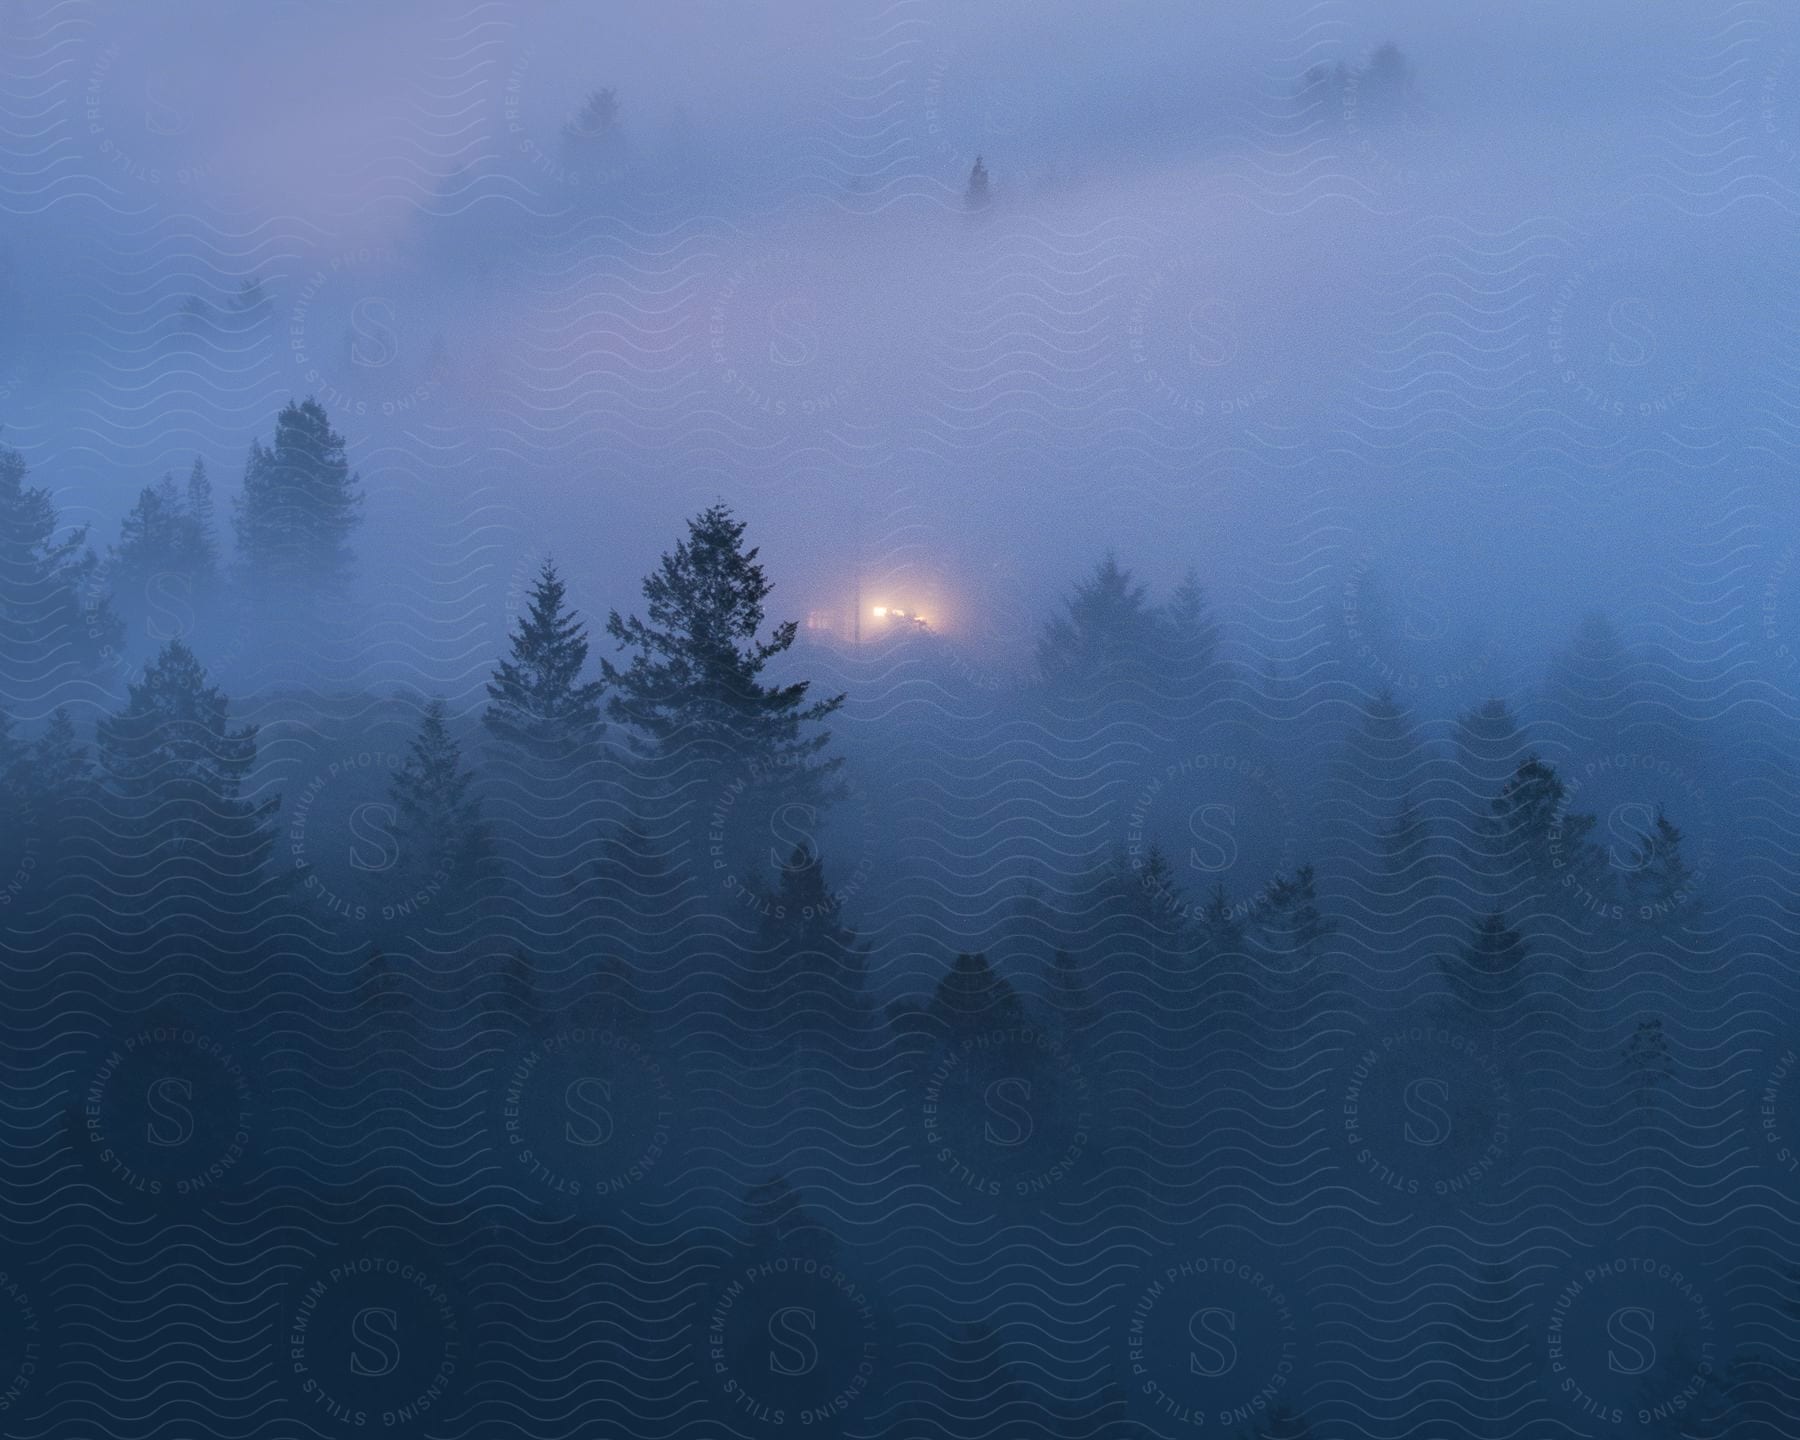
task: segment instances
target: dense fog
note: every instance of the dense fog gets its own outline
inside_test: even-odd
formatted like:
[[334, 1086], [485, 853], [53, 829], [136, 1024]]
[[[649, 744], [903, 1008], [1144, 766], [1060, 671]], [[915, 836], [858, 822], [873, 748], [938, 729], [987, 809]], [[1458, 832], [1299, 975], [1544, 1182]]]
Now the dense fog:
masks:
[[0, 1130], [0, 1415], [18, 1436], [534, 1435], [948, 1437], [1788, 1437], [1800, 1430], [1800, 906], [1800, 560], [1796, 554], [1793, 220], [1800, 211], [1800, 16], [1777, 6], [964, 3], [161, 5], [30, 0], [0, 8], [0, 1027], [15, 1081]]

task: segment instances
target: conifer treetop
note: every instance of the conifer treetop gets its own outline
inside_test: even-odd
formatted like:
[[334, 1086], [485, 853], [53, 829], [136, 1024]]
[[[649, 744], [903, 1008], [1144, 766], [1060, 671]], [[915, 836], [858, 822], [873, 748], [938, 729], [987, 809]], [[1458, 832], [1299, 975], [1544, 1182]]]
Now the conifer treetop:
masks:
[[802, 725], [822, 721], [842, 707], [844, 695], [808, 702], [809, 681], [770, 686], [760, 679], [769, 662], [789, 649], [798, 631], [794, 620], [777, 624], [767, 640], [759, 639], [772, 586], [758, 561], [759, 549], [742, 544], [746, 525], [719, 502], [688, 522], [688, 534], [643, 582], [648, 619], [611, 612], [606, 629], [622, 649], [636, 652], [624, 670], [603, 659], [610, 717], [633, 728], [636, 748], [665, 760], [692, 746], [714, 759], [734, 758], [820, 776], [835, 770], [840, 762], [819, 758], [830, 732], [802, 735]]
[[576, 612], [565, 606], [566, 591], [552, 559], [546, 559], [532, 588], [527, 607], [511, 636], [511, 658], [502, 660], [486, 688], [490, 701], [482, 720], [487, 729], [497, 737], [539, 754], [567, 754], [596, 739], [605, 727], [600, 713], [604, 681], [581, 681], [589, 649], [587, 631]]

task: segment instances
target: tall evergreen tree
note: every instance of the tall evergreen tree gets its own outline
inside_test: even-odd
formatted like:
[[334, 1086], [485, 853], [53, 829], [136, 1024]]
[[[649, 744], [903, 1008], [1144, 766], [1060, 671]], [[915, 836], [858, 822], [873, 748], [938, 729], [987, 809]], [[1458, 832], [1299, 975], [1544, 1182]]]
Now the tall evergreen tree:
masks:
[[1163, 646], [1171, 692], [1187, 701], [1209, 701], [1219, 699], [1224, 691], [1225, 669], [1220, 657], [1221, 633], [1205, 589], [1192, 569], [1188, 570], [1161, 614], [1165, 635]]
[[242, 790], [258, 754], [257, 727], [229, 725], [229, 698], [209, 681], [204, 667], [183, 641], [170, 641], [130, 690], [124, 709], [99, 723], [98, 750], [118, 850], [108, 861], [153, 901], [171, 892], [214, 902], [257, 893], [269, 880], [263, 868], [275, 841], [273, 819], [281, 798], [247, 799]]
[[1087, 580], [1079, 582], [1064, 603], [1064, 613], [1053, 617], [1043, 628], [1036, 646], [1037, 660], [1042, 679], [1053, 688], [1092, 695], [1120, 679], [1132, 676], [1142, 681], [1151, 674], [1160, 637], [1157, 613], [1147, 604], [1145, 591], [1109, 552]]
[[1529, 899], [1566, 911], [1591, 910], [1609, 892], [1609, 876], [1603, 852], [1589, 838], [1597, 824], [1596, 817], [1567, 809], [1567, 789], [1553, 767], [1534, 756], [1527, 756], [1493, 801], [1488, 829], [1491, 874], [1508, 902]]
[[794, 1038], [849, 1038], [865, 1014], [869, 949], [845, 921], [838, 898], [828, 888], [823, 860], [804, 846], [796, 847], [763, 916], [754, 950], [745, 967], [743, 1008], [761, 1019], [760, 1031], [781, 1028]]
[[965, 192], [965, 208], [970, 212], [978, 212], [985, 209], [990, 202], [990, 183], [989, 174], [982, 157], [977, 156], [970, 173]]
[[448, 729], [445, 700], [436, 697], [427, 704], [405, 760], [390, 780], [389, 795], [397, 813], [396, 840], [400, 850], [398, 874], [410, 894], [426, 897], [442, 908], [472, 904], [480, 898], [480, 888], [490, 880], [491, 840], [478, 800], [472, 792], [475, 775], [463, 765], [461, 748]]
[[615, 136], [620, 124], [620, 107], [615, 88], [601, 87], [588, 92], [575, 115], [564, 123], [562, 136], [566, 144], [577, 146], [610, 139]]
[[[770, 815], [781, 805], [821, 806], [836, 797], [840, 759], [823, 755], [831, 733], [814, 727], [838, 711], [845, 696], [809, 700], [810, 682], [768, 683], [763, 672], [792, 646], [798, 629], [793, 620], [777, 624], [766, 641], [759, 639], [771, 586], [753, 548], [744, 547], [745, 526], [723, 504], [715, 504], [688, 523], [688, 535], [642, 584], [649, 619], [610, 613], [607, 629], [621, 649], [635, 652], [624, 670], [602, 661], [610, 717], [630, 728], [630, 742], [665, 787], [695, 784], [716, 797], [728, 776], [746, 777], [734, 807], [741, 816]], [[737, 833], [764, 835], [767, 827], [750, 823]], [[756, 873], [755, 860], [744, 855], [748, 868], [733, 873]]]
[[15, 734], [15, 724], [9, 713], [0, 709], [0, 814], [5, 816], [5, 825], [0, 827], [0, 919], [10, 918], [27, 892], [40, 865], [36, 832], [39, 816], [27, 761], [27, 748]]
[[1568, 644], [1550, 660], [1539, 703], [1547, 721], [1594, 745], [1607, 743], [1630, 718], [1634, 697], [1631, 657], [1618, 630], [1605, 615], [1595, 611], [1582, 618]]
[[486, 688], [490, 701], [482, 720], [489, 732], [528, 755], [546, 759], [568, 759], [587, 752], [604, 727], [601, 717], [602, 681], [581, 681], [589, 649], [586, 629], [574, 611], [565, 606], [565, 588], [552, 561], [546, 560], [533, 586], [526, 614], [521, 617], [511, 637], [511, 658], [502, 660]]
[[1699, 882], [1682, 855], [1682, 832], [1669, 820], [1659, 804], [1651, 830], [1636, 849], [1624, 880], [1631, 915], [1647, 925], [1658, 926], [1691, 922], [1700, 912]]
[[217, 552], [210, 521], [211, 495], [200, 461], [184, 493], [168, 475], [153, 487], [144, 487], [122, 525], [119, 544], [109, 550], [104, 572], [121, 604], [131, 608], [143, 608], [153, 597], [153, 584], [163, 577], [176, 577], [187, 585], [189, 596], [209, 592], [216, 582]]
[[117, 655], [124, 629], [99, 581], [99, 560], [88, 545], [88, 528], [84, 524], [58, 537], [59, 519], [49, 490], [26, 484], [28, 471], [23, 457], [15, 450], [0, 447], [0, 700], [21, 700], [37, 695], [67, 666], [89, 671]]
[[1306, 1015], [1320, 998], [1326, 978], [1320, 965], [1324, 943], [1336, 928], [1318, 906], [1315, 873], [1311, 865], [1301, 865], [1292, 877], [1277, 875], [1252, 909], [1247, 926], [1250, 952], [1257, 962], [1267, 1002], [1291, 1015]]
[[235, 516], [239, 560], [247, 579], [279, 592], [329, 590], [346, 583], [353, 564], [350, 539], [358, 522], [361, 503], [360, 478], [349, 470], [343, 437], [332, 430], [325, 409], [310, 397], [302, 403], [289, 403], [277, 417], [273, 443], [268, 449], [253, 441]]
[[197, 455], [186, 483], [186, 507], [191, 526], [191, 553], [197, 574], [211, 581], [219, 570], [219, 554], [213, 490], [203, 459]]
[[1526, 951], [1522, 935], [1509, 927], [1503, 914], [1493, 913], [1482, 917], [1469, 944], [1454, 958], [1441, 965], [1454, 993], [1472, 1009], [1495, 1018], [1502, 1014], [1524, 995]]
[[1241, 957], [1244, 952], [1244, 917], [1233, 903], [1222, 881], [1216, 882], [1199, 914], [1196, 928], [1204, 960], [1209, 962]]
[[992, 969], [985, 953], [959, 953], [950, 969], [940, 978], [927, 1008], [928, 1012], [939, 1024], [956, 1033], [981, 1031], [1019, 1025], [1025, 1020], [1024, 1004], [1013, 985]]
[[[11, 844], [0, 843], [0, 851], [19, 856], [31, 867], [23, 879], [27, 909], [67, 912], [79, 898], [89, 897], [106, 836], [97, 808], [98, 793], [89, 748], [79, 741], [69, 710], [59, 706], [35, 741], [17, 746], [7, 787], [17, 824], [8, 826]], [[19, 872], [10, 866], [0, 878], [0, 884]]]

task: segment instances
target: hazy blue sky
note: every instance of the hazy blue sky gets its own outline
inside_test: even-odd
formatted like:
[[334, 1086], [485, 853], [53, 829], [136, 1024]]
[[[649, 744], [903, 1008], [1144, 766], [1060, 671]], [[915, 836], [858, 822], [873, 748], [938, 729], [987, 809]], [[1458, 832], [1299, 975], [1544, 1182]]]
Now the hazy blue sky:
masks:
[[[1791, 227], [1800, 199], [1800, 23], [1779, 5], [1042, 5], [1013, 0], [875, 5], [274, 3], [135, 7], [66, 0], [0, 11], [5, 141], [0, 142], [0, 422], [68, 510], [108, 539], [138, 487], [204, 453], [225, 490], [287, 396], [315, 392], [347, 435], [370, 496], [364, 570], [433, 600], [447, 573], [477, 575], [498, 619], [507, 578], [546, 545], [562, 557], [585, 607], [621, 604], [687, 512], [722, 495], [751, 517], [794, 613], [843, 604], [853, 586], [922, 608], [985, 653], [1016, 657], [1055, 589], [1110, 545], [1160, 588], [1193, 563], [1264, 649], [1341, 624], [1346, 579], [1372, 564], [1444, 640], [1485, 624], [1525, 656], [1602, 604], [1674, 647], [1757, 642], [1759, 593], [1786, 572], [1770, 527], [1792, 521]], [[1403, 102], [1378, 104], [1356, 77], [1384, 41], [1398, 44], [1415, 77]], [[582, 150], [559, 136], [596, 85], [617, 90], [618, 134]], [[992, 172], [992, 204], [971, 218], [962, 193], [977, 153]], [[1343, 64], [1351, 79], [1311, 103], [1300, 94], [1308, 68]], [[234, 310], [231, 297], [254, 279], [267, 303]]]

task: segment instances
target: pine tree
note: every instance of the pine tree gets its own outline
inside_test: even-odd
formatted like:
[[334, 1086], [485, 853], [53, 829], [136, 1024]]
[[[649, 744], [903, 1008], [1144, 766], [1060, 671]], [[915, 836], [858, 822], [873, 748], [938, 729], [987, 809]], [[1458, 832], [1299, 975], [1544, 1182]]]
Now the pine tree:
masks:
[[405, 760], [390, 782], [389, 795], [397, 813], [396, 840], [400, 850], [400, 872], [411, 894], [436, 898], [440, 904], [465, 906], [478, 898], [478, 889], [490, 878], [491, 842], [478, 799], [472, 793], [475, 775], [463, 766], [461, 748], [449, 731], [444, 700], [436, 697], [427, 704]]
[[[30, 872], [21, 878], [28, 910], [67, 910], [75, 899], [91, 894], [91, 881], [105, 832], [99, 824], [94, 767], [87, 747], [79, 742], [69, 710], [59, 706], [35, 742], [13, 746], [14, 762], [6, 767], [8, 804], [19, 823], [6, 827], [11, 833], [0, 849], [30, 865]], [[0, 876], [0, 886], [19, 872], [10, 864]]]
[[1569, 909], [1590, 908], [1608, 889], [1605, 856], [1589, 838], [1597, 823], [1595, 816], [1567, 811], [1567, 790], [1553, 767], [1530, 755], [1520, 765], [1491, 804], [1491, 820], [1488, 828], [1490, 865], [1502, 894], [1509, 898], [1529, 897]]
[[1430, 844], [1430, 827], [1409, 791], [1403, 797], [1393, 821], [1382, 833], [1381, 862], [1384, 876], [1397, 895], [1406, 895], [1428, 878], [1428, 859]]
[[1106, 938], [1109, 971], [1118, 972], [1129, 967], [1144, 971], [1160, 970], [1188, 951], [1191, 942], [1187, 930], [1190, 904], [1167, 855], [1156, 842], [1151, 842], [1138, 857], [1121, 845], [1102, 859], [1086, 889], [1085, 924], [1097, 925]]
[[667, 786], [691, 779], [717, 790], [727, 767], [751, 778], [737, 805], [746, 813], [768, 813], [781, 804], [823, 805], [836, 797], [840, 759], [824, 757], [829, 731], [805, 731], [838, 711], [844, 695], [809, 702], [809, 682], [766, 684], [762, 672], [795, 642], [797, 622], [778, 623], [766, 642], [758, 639], [772, 587], [757, 559], [758, 550], [743, 546], [745, 525], [718, 503], [688, 522], [688, 535], [642, 584], [649, 620], [610, 614], [607, 629], [622, 650], [636, 651], [625, 670], [602, 661], [610, 717], [631, 728], [631, 744]]
[[1223, 882], [1216, 882], [1198, 918], [1197, 929], [1204, 958], [1211, 960], [1242, 956], [1244, 937], [1243, 920], [1231, 901]]
[[8, 712], [0, 709], [0, 812], [7, 821], [0, 829], [0, 917], [7, 917], [25, 893], [40, 863], [36, 854], [38, 843], [36, 832], [39, 816], [27, 761], [28, 750], [15, 734], [15, 723]]
[[482, 720], [490, 733], [527, 754], [542, 759], [566, 759], [587, 753], [604, 728], [601, 713], [602, 681], [581, 681], [588, 652], [587, 632], [572, 609], [565, 608], [565, 588], [552, 561], [546, 560], [533, 586], [526, 614], [520, 618], [511, 638], [511, 659], [502, 659], [486, 688], [490, 701]]
[[361, 503], [360, 479], [349, 470], [343, 437], [333, 431], [323, 408], [311, 397], [299, 404], [290, 402], [278, 415], [272, 448], [253, 443], [235, 516], [239, 560], [247, 579], [281, 592], [331, 590], [346, 583], [353, 565], [349, 540], [358, 522]]
[[229, 698], [208, 680], [204, 667], [182, 641], [168, 642], [140, 681], [130, 685], [126, 707], [100, 723], [98, 735], [100, 762], [120, 852], [109, 858], [122, 874], [141, 876], [149, 887], [174, 886], [178, 893], [203, 893], [211, 900], [254, 893], [268, 880], [262, 870], [276, 839], [272, 821], [281, 798], [245, 799], [241, 793], [258, 751], [257, 727], [229, 725]]
[[122, 525], [119, 544], [109, 550], [104, 574], [122, 603], [140, 609], [153, 598], [153, 588], [165, 577], [174, 577], [186, 583], [189, 595], [204, 594], [216, 583], [216, 542], [211, 532], [211, 493], [201, 462], [197, 461], [185, 494], [167, 474], [156, 487], [144, 487]]
[[1493, 863], [1492, 800], [1531, 752], [1526, 738], [1505, 700], [1492, 697], [1479, 707], [1458, 715], [1453, 740], [1454, 766], [1450, 779], [1454, 797], [1454, 852], [1463, 871], [1472, 875], [1486, 872]]
[[798, 844], [784, 868], [760, 929], [761, 953], [774, 961], [764, 969], [768, 980], [784, 989], [822, 988], [837, 1002], [860, 1001], [866, 984], [868, 949], [860, 944], [855, 930], [844, 923], [840, 899], [827, 887], [823, 858]]
[[1405, 792], [1392, 819], [1377, 836], [1377, 873], [1373, 880], [1371, 900], [1379, 912], [1394, 920], [1416, 918], [1438, 893], [1446, 870], [1433, 829], [1411, 791]]
[[575, 115], [563, 125], [562, 136], [566, 143], [575, 145], [612, 138], [619, 127], [620, 108], [616, 92], [612, 87], [600, 87], [589, 92]]
[[1504, 914], [1492, 913], [1479, 920], [1473, 939], [1455, 959], [1441, 964], [1454, 993], [1471, 1009], [1496, 1018], [1512, 1007], [1524, 994], [1526, 952], [1523, 937], [1507, 925]]
[[600, 933], [618, 937], [642, 931], [648, 924], [662, 924], [675, 906], [683, 878], [667, 843], [659, 843], [636, 822], [628, 819], [613, 829], [604, 839], [596, 866]]
[[1161, 614], [1165, 633], [1163, 644], [1168, 678], [1174, 692], [1186, 698], [1218, 699], [1225, 679], [1220, 658], [1221, 633], [1205, 589], [1192, 569], [1188, 570]]
[[1367, 123], [1389, 122], [1400, 116], [1416, 97], [1416, 84], [1412, 66], [1396, 44], [1386, 41], [1374, 51], [1368, 63], [1357, 74], [1357, 89], [1360, 99], [1359, 112]]
[[939, 1024], [953, 1032], [965, 1033], [1017, 1026], [1025, 1021], [1024, 1005], [1015, 988], [992, 969], [984, 953], [961, 953], [939, 981], [927, 1008], [929, 1013]]
[[1325, 918], [1317, 903], [1315, 873], [1311, 865], [1301, 865], [1291, 878], [1277, 875], [1250, 913], [1247, 929], [1269, 1001], [1283, 1005], [1291, 1013], [1306, 1013], [1318, 998], [1324, 979], [1319, 963], [1323, 944], [1336, 927]]
[[202, 458], [196, 457], [186, 485], [186, 508], [190, 526], [189, 557], [195, 578], [211, 585], [216, 579], [219, 567], [219, 553], [212, 485]]
[[1584, 616], [1567, 646], [1550, 661], [1541, 702], [1547, 720], [1590, 742], [1603, 743], [1620, 727], [1632, 702], [1630, 657], [1618, 630], [1606, 616], [1597, 612]]
[[100, 561], [88, 546], [88, 527], [81, 526], [57, 538], [59, 520], [49, 490], [25, 484], [28, 472], [23, 457], [15, 450], [0, 448], [0, 698], [21, 699], [36, 695], [52, 683], [57, 672], [71, 666], [90, 671], [115, 657], [123, 640], [123, 627], [98, 581]]
[[965, 192], [965, 209], [973, 214], [985, 209], [990, 202], [990, 176], [981, 156], [977, 156], [969, 176]]
[[1491, 697], [1478, 708], [1461, 714], [1457, 719], [1455, 747], [1458, 764], [1465, 772], [1471, 787], [1478, 794], [1489, 794], [1514, 772], [1530, 752], [1526, 739], [1506, 700]]
[[869, 948], [844, 921], [840, 900], [828, 887], [823, 859], [800, 844], [784, 866], [761, 920], [754, 946], [737, 975], [737, 1008], [754, 1022], [743, 1027], [753, 1050], [794, 1055], [821, 1044], [854, 1042], [871, 1012], [867, 991]]
[[1634, 853], [1625, 878], [1626, 893], [1633, 915], [1644, 923], [1656, 926], [1692, 922], [1700, 908], [1697, 879], [1682, 857], [1682, 834], [1658, 805], [1651, 830]]
[[1149, 678], [1158, 642], [1158, 616], [1147, 604], [1145, 591], [1109, 552], [1097, 566], [1091, 577], [1079, 583], [1064, 603], [1065, 614], [1053, 617], [1043, 628], [1036, 647], [1037, 664], [1044, 682], [1054, 689], [1093, 695], [1124, 677]]

